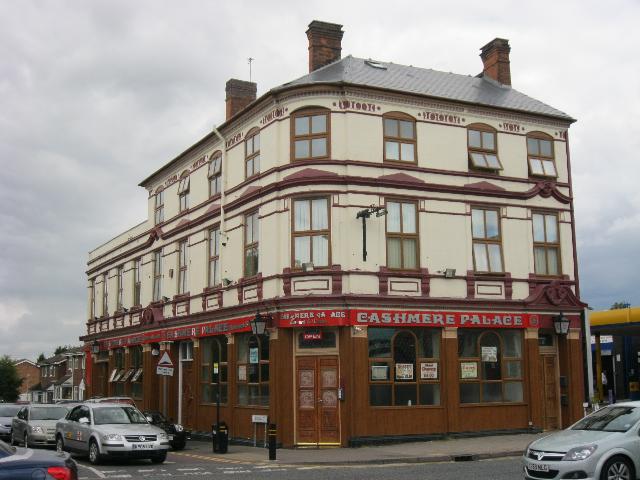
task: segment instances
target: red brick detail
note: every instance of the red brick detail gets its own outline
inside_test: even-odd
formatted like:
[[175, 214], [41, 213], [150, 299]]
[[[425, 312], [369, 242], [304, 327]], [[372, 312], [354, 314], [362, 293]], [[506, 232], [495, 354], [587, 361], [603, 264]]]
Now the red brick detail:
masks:
[[309, 42], [309, 72], [312, 72], [328, 64], [329, 64], [341, 59], [341, 42], [343, 33], [341, 25], [314, 20], [310, 23], [306, 32]]
[[511, 50], [507, 39], [496, 38], [481, 48], [481, 58], [483, 62], [483, 75], [491, 78], [504, 85], [511, 85], [510, 66], [510, 62], [509, 55]]
[[285, 296], [290, 296], [291, 294], [291, 268], [287, 267], [283, 269], [283, 292]]
[[253, 82], [249, 82], [236, 79], [229, 79], [226, 84], [226, 120], [228, 120], [246, 107], [251, 103], [256, 100], [257, 84]]
[[475, 296], [475, 273], [473, 270], [469, 270], [468, 269], [466, 278], [467, 286], [467, 298], [471, 299], [476, 297]]
[[428, 297], [430, 294], [430, 277], [429, 272], [427, 268], [422, 268], [421, 271], [421, 292], [422, 296]]
[[331, 265], [332, 289], [332, 294], [337, 295], [342, 295], [342, 272], [341, 265], [337, 264]]
[[504, 286], [505, 299], [508, 300], [512, 300], [513, 290], [513, 280], [510, 273], [505, 273]]

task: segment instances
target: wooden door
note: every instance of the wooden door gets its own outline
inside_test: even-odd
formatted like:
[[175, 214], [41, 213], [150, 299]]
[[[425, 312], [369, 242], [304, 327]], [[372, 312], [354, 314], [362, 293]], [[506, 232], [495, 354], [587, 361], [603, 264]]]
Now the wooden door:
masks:
[[325, 356], [313, 357], [297, 357], [296, 380], [297, 397], [296, 401], [297, 415], [296, 419], [297, 427], [297, 444], [302, 445], [335, 445], [340, 443], [339, 414], [338, 390], [339, 384], [338, 358], [334, 356], [329, 357]]
[[543, 428], [546, 430], [554, 430], [559, 429], [561, 424], [560, 420], [559, 387], [556, 364], [557, 357], [554, 355], [543, 355], [541, 365], [541, 373], [540, 377], [543, 382]]
[[182, 397], [181, 401], [182, 407], [182, 421], [183, 425], [192, 430], [195, 429], [195, 405], [194, 401], [195, 397], [194, 387], [195, 383], [193, 361], [181, 361], [182, 371]]

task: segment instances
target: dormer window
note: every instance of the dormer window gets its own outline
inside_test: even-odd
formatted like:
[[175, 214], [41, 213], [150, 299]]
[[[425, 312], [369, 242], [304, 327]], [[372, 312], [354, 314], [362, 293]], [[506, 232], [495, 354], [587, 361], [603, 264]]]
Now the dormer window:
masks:
[[154, 203], [154, 222], [156, 226], [164, 221], [164, 189], [160, 189], [156, 191]]
[[468, 127], [468, 147], [469, 165], [471, 169], [496, 172], [503, 169], [502, 165], [499, 160], [497, 152], [497, 146], [496, 131], [487, 125], [473, 125]]
[[182, 212], [189, 208], [189, 192], [190, 178], [188, 174], [183, 174], [183, 175], [179, 182], [178, 192], [179, 198], [179, 211]]
[[557, 178], [557, 172], [555, 167], [554, 156], [553, 142], [552, 138], [542, 134], [532, 133], [527, 138], [527, 148], [529, 168], [530, 175], [536, 176]]
[[222, 156], [220, 152], [215, 152], [211, 157], [209, 164], [208, 170], [209, 186], [210, 196], [214, 196], [221, 193], [221, 170]]

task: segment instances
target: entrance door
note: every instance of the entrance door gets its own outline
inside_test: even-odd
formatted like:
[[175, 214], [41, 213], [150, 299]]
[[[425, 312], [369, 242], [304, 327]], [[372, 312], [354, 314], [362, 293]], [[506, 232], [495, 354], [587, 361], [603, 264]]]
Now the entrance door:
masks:
[[544, 389], [543, 410], [543, 428], [546, 430], [555, 430], [560, 428], [560, 418], [559, 389], [555, 355], [543, 355], [541, 365], [541, 377]]
[[193, 361], [181, 361], [182, 373], [182, 389], [181, 396], [182, 394], [181, 405], [182, 406], [181, 419], [183, 424], [190, 429], [195, 429], [194, 386], [194, 372]]
[[335, 445], [340, 443], [339, 412], [338, 391], [339, 383], [338, 358], [334, 356], [329, 357], [324, 356], [310, 357], [297, 357], [296, 381], [297, 395], [296, 405], [297, 409], [297, 444], [302, 445]]

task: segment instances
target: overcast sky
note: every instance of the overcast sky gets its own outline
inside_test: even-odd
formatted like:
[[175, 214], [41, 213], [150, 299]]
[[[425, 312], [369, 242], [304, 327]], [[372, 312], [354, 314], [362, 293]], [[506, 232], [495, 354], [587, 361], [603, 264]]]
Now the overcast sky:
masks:
[[511, 72], [513, 87], [579, 119], [570, 132], [582, 298], [598, 310], [622, 300], [639, 306], [640, 240], [640, 55], [640, 3], [636, 1], [419, 1], [193, 1], [54, 1], [0, 0], [0, 354], [34, 358], [41, 352], [50, 355], [57, 344], [78, 344], [78, 336], [85, 333], [87, 252], [146, 218], [146, 192], [137, 183], [224, 121], [224, 86], [229, 78], [248, 79], [247, 57], [253, 57], [253, 80], [258, 83], [258, 95], [308, 72], [306, 25], [314, 19], [344, 24], [343, 54], [472, 75], [481, 71], [479, 48], [495, 37], [508, 38], [511, 45]]

